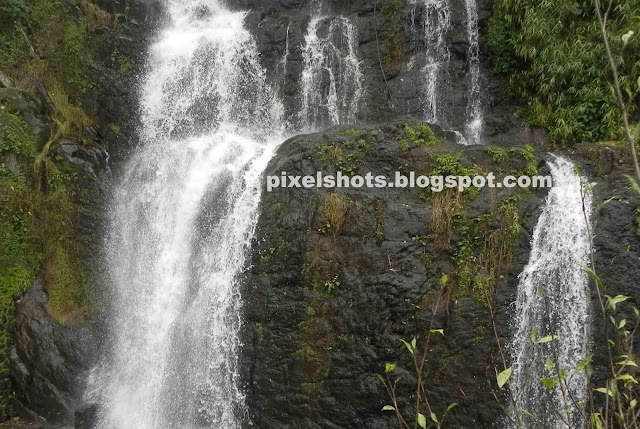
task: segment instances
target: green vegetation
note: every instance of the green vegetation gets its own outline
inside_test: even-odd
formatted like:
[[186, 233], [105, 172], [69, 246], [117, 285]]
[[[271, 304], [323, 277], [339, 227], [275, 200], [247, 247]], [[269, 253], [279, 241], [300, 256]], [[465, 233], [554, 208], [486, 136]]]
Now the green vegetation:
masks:
[[344, 141], [340, 141], [318, 144], [316, 148], [326, 169], [335, 169], [347, 175], [352, 176], [357, 174], [363, 158], [368, 148], [368, 144], [365, 138], [358, 138]]
[[324, 219], [325, 219], [325, 226], [318, 231], [326, 233], [330, 231], [335, 239], [340, 232], [344, 223], [348, 208], [348, 204], [347, 200], [334, 193], [330, 193], [326, 195], [324, 203], [321, 207], [321, 211]]
[[15, 110], [10, 102], [0, 106], [0, 245], [0, 312], [5, 315], [3, 323], [7, 324], [13, 308], [12, 302], [37, 276], [41, 276], [50, 297], [49, 310], [60, 321], [81, 319], [86, 305], [86, 275], [83, 262], [86, 250], [75, 229], [78, 208], [73, 202], [74, 169], [55, 156], [55, 142], [62, 137], [73, 138], [85, 144], [91, 144], [85, 130], [93, 125], [92, 114], [84, 108], [83, 101], [93, 86], [88, 74], [90, 59], [89, 39], [91, 30], [114, 23], [114, 18], [90, 1], [80, 0], [73, 3], [60, 0], [1, 0], [0, 5], [0, 64], [3, 72], [11, 78], [19, 90], [33, 94], [40, 83], [44, 85], [56, 109], [48, 119], [52, 130], [47, 143], [42, 135], [36, 137], [19, 110]]
[[417, 129], [412, 128], [409, 124], [403, 124], [404, 131], [404, 135], [399, 141], [400, 148], [403, 152], [407, 152], [413, 146], [431, 147], [444, 141], [436, 137], [431, 128], [425, 124], [421, 124], [417, 126]]
[[402, 16], [401, 12], [404, 10], [406, 2], [402, 0], [384, 0], [379, 7], [379, 13], [377, 17], [386, 36], [381, 40], [382, 46], [379, 47], [382, 52], [381, 62], [386, 67], [394, 67], [398, 65], [404, 54], [404, 48], [405, 38], [402, 25]]
[[366, 133], [367, 132], [363, 130], [353, 129], [355, 128], [350, 128], [340, 132], [340, 135], [345, 136], [360, 136]]
[[486, 147], [485, 150], [486, 153], [491, 156], [493, 162], [498, 164], [508, 159], [507, 158], [508, 154], [506, 149], [498, 147]]
[[476, 301], [488, 304], [488, 299], [493, 295], [493, 289], [511, 262], [512, 248], [519, 236], [521, 228], [518, 210], [514, 202], [505, 199], [497, 208], [495, 212], [472, 219], [463, 211], [454, 214], [453, 227], [455, 233], [462, 238], [457, 244], [454, 257], [456, 279], [457, 283], [456, 296], [472, 296]]
[[[528, 102], [525, 117], [530, 124], [545, 127], [553, 141], [564, 145], [584, 141], [595, 141], [621, 138], [622, 134], [620, 115], [610, 83], [610, 72], [592, 2], [556, 0], [528, 0], [516, 2], [509, 0], [499, 0], [495, 3], [493, 16], [489, 28], [489, 42], [495, 70], [510, 75], [509, 94]], [[608, 21], [609, 39], [619, 71], [622, 91], [631, 100], [638, 89], [637, 81], [640, 76], [640, 39], [639, 35], [623, 38], [630, 30], [638, 31], [637, 17], [640, 13], [640, 0], [613, 2]], [[632, 115], [637, 111], [637, 103], [629, 102], [628, 107]]]

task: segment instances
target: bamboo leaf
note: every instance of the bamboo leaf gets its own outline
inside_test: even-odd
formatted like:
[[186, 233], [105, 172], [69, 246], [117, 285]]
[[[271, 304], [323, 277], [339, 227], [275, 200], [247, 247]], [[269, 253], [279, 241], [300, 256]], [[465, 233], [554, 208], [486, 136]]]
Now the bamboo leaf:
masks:
[[426, 418], [422, 413], [418, 413], [417, 417], [417, 421], [420, 427], [424, 429], [426, 429]]
[[411, 344], [407, 342], [404, 339], [400, 339], [400, 340], [407, 348], [412, 355], [414, 355], [414, 348]]
[[611, 397], [613, 398], [614, 396], [612, 391], [606, 388], [598, 388], [594, 389], [594, 391], [602, 393], [607, 394]]
[[497, 379], [497, 383], [499, 388], [502, 388], [509, 380], [512, 374], [512, 367], [510, 367], [498, 374]]
[[556, 386], [557, 382], [556, 380], [548, 378], [542, 378], [540, 381], [543, 383], [548, 390], [551, 390]]

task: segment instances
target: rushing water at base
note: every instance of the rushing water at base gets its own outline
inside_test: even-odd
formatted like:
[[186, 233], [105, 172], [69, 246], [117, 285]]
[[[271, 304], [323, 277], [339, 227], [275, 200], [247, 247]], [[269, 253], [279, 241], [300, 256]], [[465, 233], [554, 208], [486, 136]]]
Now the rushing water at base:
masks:
[[363, 95], [363, 76], [358, 55], [357, 25], [345, 16], [325, 17], [318, 10], [313, 15], [308, 27], [302, 52], [303, 56], [303, 69], [301, 78], [302, 92], [301, 125], [304, 130], [316, 130], [325, 126], [355, 123]]
[[261, 174], [279, 141], [282, 110], [262, 70], [254, 41], [243, 25], [245, 13], [227, 11], [215, 0], [170, 0], [167, 5], [171, 21], [151, 49], [148, 75], [142, 90], [142, 144], [128, 165], [114, 197], [107, 251], [113, 301], [111, 350], [105, 362], [91, 374], [89, 395], [105, 404], [98, 428], [194, 428], [199, 427], [238, 428], [245, 415], [243, 394], [238, 384], [237, 361], [240, 305], [238, 281], [245, 262], [245, 253], [255, 226], [261, 186]]
[[[559, 429], [568, 427], [562, 419], [568, 419], [572, 428], [580, 428], [580, 419], [573, 404], [585, 399], [587, 383], [584, 371], [569, 378], [567, 384], [568, 389], [555, 388], [549, 391], [540, 380], [544, 378], [557, 378], [557, 368], [570, 374], [587, 355], [589, 349], [590, 299], [588, 275], [581, 266], [588, 265], [590, 247], [580, 191], [580, 180], [572, 163], [555, 155], [549, 164], [553, 180], [553, 186], [550, 190], [532, 237], [532, 248], [529, 261], [520, 276], [515, 307], [515, 334], [511, 346], [513, 372], [510, 385], [516, 402], [512, 406], [512, 413], [517, 410], [527, 428]], [[537, 345], [534, 340], [557, 334], [557, 339]], [[585, 207], [591, 208], [591, 197], [588, 193], [585, 198]], [[572, 411], [560, 418], [564, 409]]]

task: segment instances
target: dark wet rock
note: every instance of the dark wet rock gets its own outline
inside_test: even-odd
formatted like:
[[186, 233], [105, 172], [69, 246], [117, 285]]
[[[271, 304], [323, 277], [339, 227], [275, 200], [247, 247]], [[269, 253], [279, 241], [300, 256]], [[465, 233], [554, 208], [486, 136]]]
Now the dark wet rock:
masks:
[[[387, 362], [396, 363], [403, 379], [398, 388], [403, 401], [409, 399], [415, 378], [407, 351], [399, 340], [425, 334], [429, 328], [443, 273], [454, 279], [452, 260], [462, 233], [454, 228], [450, 244], [437, 243], [430, 229], [434, 203], [430, 197], [422, 198], [418, 189], [312, 189], [282, 188], [264, 193], [245, 293], [247, 326], [244, 335], [248, 403], [257, 428], [309, 427], [326, 428], [352, 427], [391, 428], [397, 425], [392, 415], [379, 411], [390, 399], [378, 378]], [[445, 336], [434, 340], [428, 366], [428, 392], [439, 416], [452, 401], [461, 404], [447, 417], [450, 427], [493, 427], [500, 410], [486, 382], [495, 378], [496, 343], [488, 307], [472, 295], [450, 295], [446, 305], [435, 313], [435, 327], [445, 329]], [[405, 152], [399, 145], [403, 137], [399, 122], [367, 126], [353, 136], [344, 136], [344, 128], [295, 137], [282, 144], [264, 174], [316, 175], [316, 171], [335, 172], [334, 167], [325, 164], [319, 152], [324, 145], [363, 139], [366, 149], [359, 159], [358, 172], [388, 175], [408, 164], [413, 171], [428, 172], [434, 154], [459, 153], [461, 164], [487, 170], [498, 169], [483, 147], [464, 147], [450, 141], [430, 147], [413, 147]], [[528, 259], [530, 239], [545, 191], [522, 197], [517, 204], [522, 230], [512, 249], [512, 261], [499, 283], [496, 301], [501, 342], [508, 338], [509, 306], [513, 301], [517, 276]], [[512, 194], [508, 191], [492, 192], [488, 188], [463, 206], [473, 220], [496, 212], [498, 205]], [[323, 207], [333, 191], [347, 204], [343, 227], [335, 234], [327, 225]], [[436, 126], [434, 133], [444, 135]]]
[[[364, 79], [364, 108], [357, 114], [359, 123], [386, 121], [406, 115], [423, 118], [425, 98], [420, 91], [426, 81], [422, 67], [410, 66], [415, 56], [427, 49], [422, 39], [422, 7], [409, 1], [399, 11], [381, 11], [381, 5], [367, 0], [325, 2], [327, 20], [342, 13], [356, 24], [359, 43], [358, 52]], [[241, 10], [250, 10], [245, 23], [255, 36], [263, 64], [282, 94], [286, 95], [284, 102], [286, 116], [295, 123], [300, 110], [301, 78], [303, 67], [302, 51], [311, 11], [310, 6], [297, 0], [256, 1], [252, 0], [231, 0], [231, 6]], [[524, 144], [543, 145], [549, 144], [544, 132], [527, 128], [523, 119], [515, 115], [517, 107], [511, 99], [505, 96], [505, 79], [491, 70], [487, 42], [487, 25], [492, 12], [493, 2], [489, 0], [477, 1], [481, 68], [481, 94], [484, 116], [484, 138], [494, 144], [511, 146]], [[445, 108], [438, 120], [443, 127], [464, 132], [465, 128], [469, 86], [467, 18], [464, 0], [449, 1], [451, 25], [446, 37], [450, 46], [450, 58], [447, 77], [438, 85], [440, 93], [438, 103]], [[386, 46], [395, 46], [400, 56], [392, 61], [384, 60]], [[279, 65], [285, 56], [287, 43], [286, 34], [287, 28], [289, 53], [286, 59], [286, 74]]]
[[[429, 229], [434, 207], [431, 198], [421, 199], [417, 192], [405, 189], [279, 189], [264, 193], [245, 293], [246, 328], [243, 334], [248, 402], [256, 428], [310, 427], [327, 428], [349, 427], [396, 428], [394, 417], [379, 410], [390, 401], [378, 377], [387, 362], [395, 363], [402, 378], [398, 393], [404, 408], [412, 394], [409, 387], [415, 379], [407, 351], [399, 340], [425, 334], [429, 328], [441, 275], [446, 272], [455, 283], [455, 251], [464, 236], [454, 228], [450, 245], [437, 244]], [[427, 391], [438, 416], [452, 401], [459, 404], [446, 419], [450, 427], [494, 427], [502, 414], [488, 385], [495, 382], [495, 367], [501, 365], [490, 314], [485, 304], [475, 297], [453, 293], [444, 310], [436, 313], [434, 326], [444, 329], [445, 336], [433, 341], [427, 368]], [[565, 156], [575, 161], [589, 178], [601, 183], [594, 189], [594, 208], [614, 195], [619, 197], [594, 212], [596, 267], [607, 288], [607, 294], [626, 294], [640, 301], [637, 285], [640, 279], [637, 197], [630, 189], [624, 174], [632, 173], [626, 146], [583, 145]], [[317, 171], [332, 172], [332, 168], [323, 162], [317, 148], [333, 142], [364, 138], [368, 146], [357, 171], [387, 175], [406, 164], [419, 169], [428, 160], [428, 153], [461, 153], [461, 162], [491, 172], [503, 167], [489, 161], [484, 147], [463, 147], [450, 143], [409, 151], [410, 156], [400, 150], [393, 123], [363, 127], [362, 135], [345, 138], [340, 129], [292, 138], [281, 146], [264, 174], [314, 175]], [[495, 298], [496, 322], [501, 345], [508, 344], [518, 277], [529, 258], [530, 240], [544, 202], [544, 189], [517, 201], [521, 232], [511, 248], [512, 257], [497, 286]], [[472, 220], [496, 211], [497, 204], [513, 194], [504, 190], [495, 193], [485, 189], [462, 206]], [[326, 226], [323, 206], [333, 191], [348, 203], [343, 228], [334, 235]], [[597, 382], [606, 370], [603, 327], [594, 294], [594, 364]], [[549, 155], [538, 153], [538, 174], [550, 174], [543, 161]]]
[[0, 88], [10, 88], [14, 87], [14, 85], [11, 79], [0, 71]]
[[100, 407], [98, 403], [93, 402], [84, 405], [75, 411], [75, 429], [94, 429], [98, 422], [98, 415], [100, 411]]
[[95, 341], [87, 326], [64, 326], [55, 321], [47, 309], [48, 297], [40, 281], [36, 281], [26, 293], [16, 302], [14, 344], [11, 350], [11, 372], [13, 385], [19, 399], [29, 409], [53, 424], [71, 423], [75, 408], [78, 403], [82, 387], [80, 375], [91, 367], [92, 355], [95, 350]]
[[57, 141], [53, 144], [56, 148], [56, 153], [62, 155], [69, 162], [73, 164], [85, 174], [89, 175], [95, 182], [105, 190], [111, 175], [111, 171], [109, 165], [109, 156], [105, 151], [95, 147], [87, 147], [82, 145], [82, 143], [73, 141], [68, 139], [62, 139]]

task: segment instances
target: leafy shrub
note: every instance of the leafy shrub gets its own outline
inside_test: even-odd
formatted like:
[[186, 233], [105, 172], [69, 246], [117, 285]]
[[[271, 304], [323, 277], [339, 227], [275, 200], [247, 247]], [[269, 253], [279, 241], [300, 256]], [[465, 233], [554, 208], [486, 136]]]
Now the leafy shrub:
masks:
[[[610, 84], [610, 73], [593, 6], [590, 1], [540, 0], [526, 0], [522, 1], [498, 0], [494, 8], [494, 15], [489, 26], [489, 42], [496, 71], [511, 73], [509, 93], [527, 102], [526, 118], [530, 124], [545, 127], [554, 141], [561, 144], [617, 138], [621, 136], [620, 117]], [[640, 36], [631, 37], [625, 47], [621, 36], [632, 29], [637, 29], [637, 22], [634, 17], [640, 14], [640, 0], [613, 2], [608, 23], [609, 38], [620, 73], [623, 92], [630, 97], [637, 91], [637, 80], [640, 75]], [[638, 107], [630, 103], [632, 114]]]

